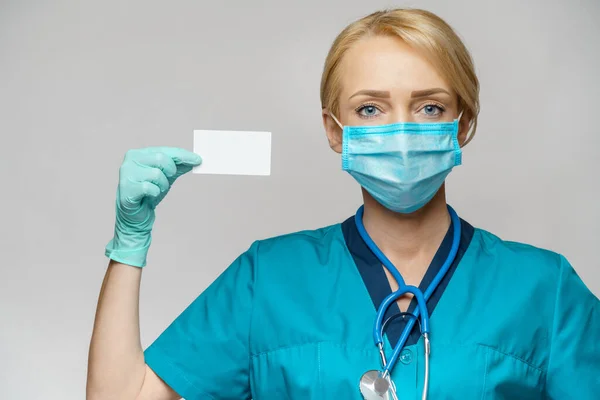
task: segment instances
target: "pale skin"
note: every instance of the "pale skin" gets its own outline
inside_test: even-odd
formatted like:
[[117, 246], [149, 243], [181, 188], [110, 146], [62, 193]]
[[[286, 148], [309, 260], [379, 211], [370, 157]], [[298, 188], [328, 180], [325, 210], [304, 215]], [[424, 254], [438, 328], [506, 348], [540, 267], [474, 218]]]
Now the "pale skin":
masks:
[[[340, 109], [336, 116], [343, 125], [370, 125], [391, 123], [400, 121], [429, 122], [452, 121], [459, 113], [456, 96], [448, 84], [422, 56], [398, 39], [389, 37], [367, 37], [355, 44], [344, 56], [341, 67], [342, 88], [339, 101]], [[181, 398], [145, 364], [139, 329], [139, 293], [142, 269], [110, 261], [99, 297], [89, 354], [87, 388], [87, 400], [122, 399], [149, 400], [176, 400]], [[418, 285], [438, 248], [450, 224], [450, 217], [446, 208], [445, 192], [443, 186], [432, 201], [422, 209], [410, 215], [394, 214], [380, 205], [363, 190], [365, 207], [364, 224], [374, 241], [398, 268], [408, 284]], [[323, 110], [323, 121], [331, 149], [341, 153], [341, 130], [329, 115], [327, 110]], [[461, 120], [459, 138], [461, 143], [465, 142], [469, 122]], [[400, 310], [407, 310], [409, 298], [399, 300]], [[357, 91], [376, 90], [380, 93], [365, 93], [353, 96]], [[395, 291], [397, 284], [388, 273], [391, 288]], [[440, 92], [425, 94], [429, 89], [444, 89]], [[440, 114], [436, 106], [445, 109]]]
[[[399, 122], [451, 122], [459, 116], [457, 95], [426, 59], [400, 39], [387, 36], [372, 36], [363, 38], [347, 51], [341, 63], [341, 88], [338, 115], [334, 115], [342, 125], [378, 125]], [[398, 214], [390, 211], [378, 203], [364, 190], [364, 225], [376, 244], [399, 270], [408, 285], [418, 286], [450, 226], [450, 216], [447, 210], [444, 185], [433, 198], [424, 208], [411, 214]], [[342, 150], [342, 130], [329, 114], [329, 110], [323, 109], [323, 122], [331, 148], [339, 154]], [[459, 142], [464, 144], [468, 131], [468, 121], [461, 119], [459, 126]], [[407, 311], [411, 296], [403, 296], [398, 302], [401, 311]], [[392, 290], [396, 290], [399, 286], [389, 272], [385, 270]]]
[[174, 400], [182, 398], [154, 373], [145, 363], [140, 337], [139, 318], [139, 297], [142, 269], [110, 261], [100, 293], [89, 353], [86, 398], [90, 400], [119, 399], [152, 400]]

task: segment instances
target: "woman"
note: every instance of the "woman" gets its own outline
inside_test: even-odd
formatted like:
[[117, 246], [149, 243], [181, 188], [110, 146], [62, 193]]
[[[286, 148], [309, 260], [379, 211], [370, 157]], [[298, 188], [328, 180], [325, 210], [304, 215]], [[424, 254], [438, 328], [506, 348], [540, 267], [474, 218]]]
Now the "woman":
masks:
[[[335, 40], [325, 63], [321, 87], [324, 126], [331, 148], [342, 155], [342, 167], [356, 178], [363, 190], [364, 208], [341, 224], [255, 242], [143, 352], [139, 341], [138, 300], [140, 277], [150, 243], [155, 208], [177, 178], [202, 161], [198, 155], [180, 149], [154, 148], [130, 151], [122, 164], [117, 199], [115, 236], [105, 250], [111, 260], [102, 288], [90, 350], [88, 389], [89, 399], [248, 399], [397, 398], [470, 399], [600, 399], [600, 303], [561, 255], [522, 244], [507, 242], [462, 220], [446, 205], [444, 180], [453, 167], [461, 163], [461, 148], [471, 140], [477, 126], [479, 86], [471, 59], [460, 39], [444, 21], [426, 11], [401, 9], [375, 13], [351, 24]], [[383, 302], [390, 306], [379, 314], [385, 335], [372, 335], [377, 312]], [[385, 361], [380, 358], [379, 344], [384, 351]]]

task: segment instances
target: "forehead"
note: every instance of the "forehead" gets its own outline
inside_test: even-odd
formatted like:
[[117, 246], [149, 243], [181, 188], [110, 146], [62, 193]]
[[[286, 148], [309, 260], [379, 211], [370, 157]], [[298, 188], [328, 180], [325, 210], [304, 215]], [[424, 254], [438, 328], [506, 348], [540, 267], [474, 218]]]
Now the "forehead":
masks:
[[369, 36], [361, 39], [357, 42], [344, 54], [340, 67], [340, 79], [342, 96], [351, 94], [362, 89], [389, 90], [393, 92], [402, 93], [434, 87], [444, 88], [450, 92], [451, 88], [434, 67], [426, 58], [399, 38], [391, 36], [383, 36]]

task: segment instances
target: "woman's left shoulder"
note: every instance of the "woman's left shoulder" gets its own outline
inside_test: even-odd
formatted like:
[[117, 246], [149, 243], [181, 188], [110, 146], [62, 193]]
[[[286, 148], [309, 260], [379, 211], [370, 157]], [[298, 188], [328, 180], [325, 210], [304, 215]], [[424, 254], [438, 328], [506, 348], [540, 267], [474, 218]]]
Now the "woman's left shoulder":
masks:
[[511, 293], [516, 298], [523, 297], [522, 301], [527, 301], [532, 294], [539, 294], [536, 303], [537, 308], [546, 300], [548, 305], [554, 308], [558, 298], [564, 299], [568, 297], [588, 302], [596, 312], [600, 312], [600, 303], [597, 298], [583, 281], [567, 258], [561, 253], [545, 248], [521, 242], [502, 239], [498, 236], [481, 229], [475, 229], [470, 248], [470, 258], [474, 267], [473, 272], [478, 279], [485, 280], [501, 287], [520, 288]]
[[487, 260], [487, 262], [502, 268], [503, 269], [514, 269], [519, 271], [519, 274], [528, 273], [536, 275], [540, 274], [546, 277], [550, 275], [558, 275], [562, 273], [564, 269], [572, 269], [572, 267], [564, 255], [552, 250], [531, 244], [510, 240], [504, 239], [488, 231], [477, 228], [474, 233], [473, 240], [478, 257]]

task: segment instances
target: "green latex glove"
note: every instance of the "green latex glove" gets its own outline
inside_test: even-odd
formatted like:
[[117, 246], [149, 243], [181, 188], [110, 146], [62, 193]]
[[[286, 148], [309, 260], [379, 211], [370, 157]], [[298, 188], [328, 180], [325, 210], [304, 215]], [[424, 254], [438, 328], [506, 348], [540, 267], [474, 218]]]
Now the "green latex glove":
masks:
[[113, 239], [107, 244], [105, 254], [111, 259], [124, 264], [139, 267], [145, 267], [147, 254], [151, 241], [151, 233], [155, 217], [155, 208], [167, 194], [176, 179], [201, 163], [201, 156], [183, 149], [166, 147], [153, 147], [128, 151], [120, 168], [119, 175], [119, 182], [116, 199], [116, 219]]

